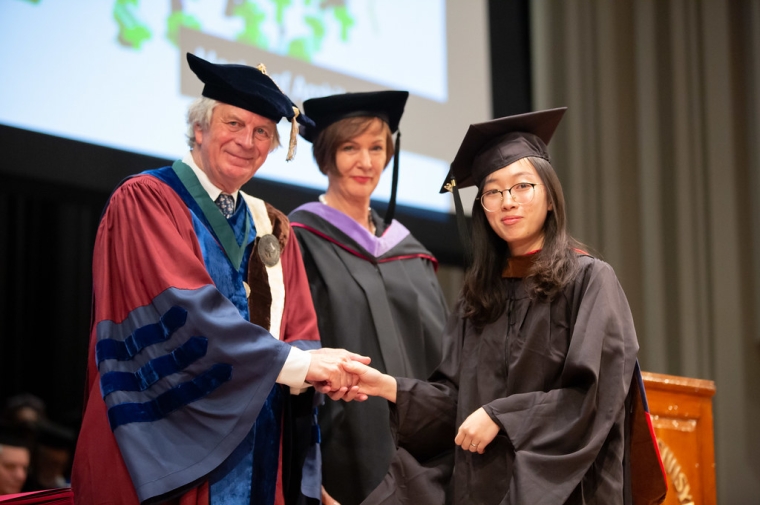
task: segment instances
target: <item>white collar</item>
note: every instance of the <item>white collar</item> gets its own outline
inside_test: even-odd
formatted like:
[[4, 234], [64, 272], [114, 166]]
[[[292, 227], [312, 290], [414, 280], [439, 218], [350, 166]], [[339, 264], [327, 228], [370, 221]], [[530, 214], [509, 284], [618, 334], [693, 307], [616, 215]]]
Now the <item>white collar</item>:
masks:
[[[195, 162], [192, 155], [192, 151], [189, 151], [182, 160], [182, 162], [188, 165], [193, 170], [201, 185], [209, 195], [214, 202], [223, 191], [212, 183], [209, 179], [207, 175]], [[236, 206], [237, 202], [239, 191], [235, 191], [235, 193], [231, 195], [233, 198]]]

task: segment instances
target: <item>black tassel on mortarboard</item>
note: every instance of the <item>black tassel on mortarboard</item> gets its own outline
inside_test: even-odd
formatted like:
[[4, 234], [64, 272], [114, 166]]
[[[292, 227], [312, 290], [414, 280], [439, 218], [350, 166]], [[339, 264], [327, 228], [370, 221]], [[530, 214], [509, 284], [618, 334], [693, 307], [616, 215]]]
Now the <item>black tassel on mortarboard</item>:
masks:
[[392, 179], [392, 183], [391, 194], [384, 220], [386, 227], [392, 222], [395, 214], [399, 167], [400, 141], [400, 131], [398, 131], [396, 135], [394, 159]]
[[470, 231], [466, 220], [460, 195], [456, 184], [456, 180], [453, 177], [445, 186], [445, 188], [453, 193], [457, 222], [457, 226], [460, 238], [464, 250], [465, 268], [469, 267], [472, 263], [472, 258], [473, 256]]

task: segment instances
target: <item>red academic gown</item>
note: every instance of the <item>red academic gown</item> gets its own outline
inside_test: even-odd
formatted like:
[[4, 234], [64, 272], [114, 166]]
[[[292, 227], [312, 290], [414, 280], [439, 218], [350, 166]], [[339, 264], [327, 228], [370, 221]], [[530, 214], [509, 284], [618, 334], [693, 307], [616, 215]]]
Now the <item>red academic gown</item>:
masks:
[[[72, 484], [77, 504], [135, 504], [158, 496], [171, 499], [173, 503], [209, 503], [207, 475], [223, 462], [248, 434], [288, 354], [291, 344], [304, 348], [318, 348], [316, 319], [301, 258], [286, 217], [267, 204], [266, 211], [281, 247], [282, 287], [268, 286], [266, 271], [253, 246], [247, 276], [253, 290], [249, 304], [251, 322], [245, 320], [215, 284], [203, 257], [213, 253], [204, 225], [202, 216], [175, 187], [149, 174], [128, 179], [114, 192], [100, 223], [93, 258], [94, 303], [83, 421], [72, 470]], [[103, 377], [107, 364], [118, 362], [117, 352], [166, 354], [177, 347], [179, 337], [198, 336], [206, 341], [205, 355], [170, 376], [151, 380], [143, 403], [131, 396], [139, 393], [118, 391], [103, 398]], [[267, 332], [272, 314], [268, 308], [285, 288], [278, 341]], [[114, 351], [98, 346], [100, 335], [117, 336], [107, 344], [121, 345], [131, 338], [131, 349]], [[139, 343], [145, 337], [137, 330], [150, 327], [166, 334], [160, 342]], [[167, 307], [185, 314], [184, 324], [167, 322]], [[278, 470], [276, 503], [283, 503], [281, 474]], [[188, 393], [190, 397], [169, 398], [161, 393]], [[223, 373], [199, 379], [202, 373], [216, 372], [219, 367]]]

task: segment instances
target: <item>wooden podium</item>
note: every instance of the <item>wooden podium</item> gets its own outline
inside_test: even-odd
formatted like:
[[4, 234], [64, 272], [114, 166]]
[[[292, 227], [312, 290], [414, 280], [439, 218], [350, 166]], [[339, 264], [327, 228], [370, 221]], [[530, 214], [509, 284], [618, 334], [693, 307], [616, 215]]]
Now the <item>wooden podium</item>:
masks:
[[713, 433], [712, 397], [715, 393], [715, 386], [712, 381], [688, 378], [654, 373], [642, 372], [650, 412], [664, 467], [668, 477], [668, 492], [662, 505], [716, 505], [715, 467]]

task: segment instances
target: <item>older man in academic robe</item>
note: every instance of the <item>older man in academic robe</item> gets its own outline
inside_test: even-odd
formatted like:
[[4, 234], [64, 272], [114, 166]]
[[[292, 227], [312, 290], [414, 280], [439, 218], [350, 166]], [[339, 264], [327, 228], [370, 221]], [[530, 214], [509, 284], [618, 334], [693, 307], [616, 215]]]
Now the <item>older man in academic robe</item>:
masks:
[[[201, 98], [189, 107], [188, 141], [192, 151], [172, 165], [127, 178], [112, 194], [99, 226], [93, 258], [93, 315], [85, 413], [71, 477], [77, 504], [159, 502], [233, 504], [268, 504], [320, 498], [318, 440], [308, 423], [313, 417], [312, 382], [323, 392], [351, 386], [352, 377], [343, 371], [342, 361], [367, 359], [340, 350], [320, 349], [314, 312], [299, 250], [286, 217], [271, 206], [240, 191], [280, 143], [276, 125], [283, 116], [296, 126], [310, 122], [260, 67], [214, 64], [188, 53], [188, 65], [205, 85]], [[287, 158], [293, 156], [293, 134]]]

